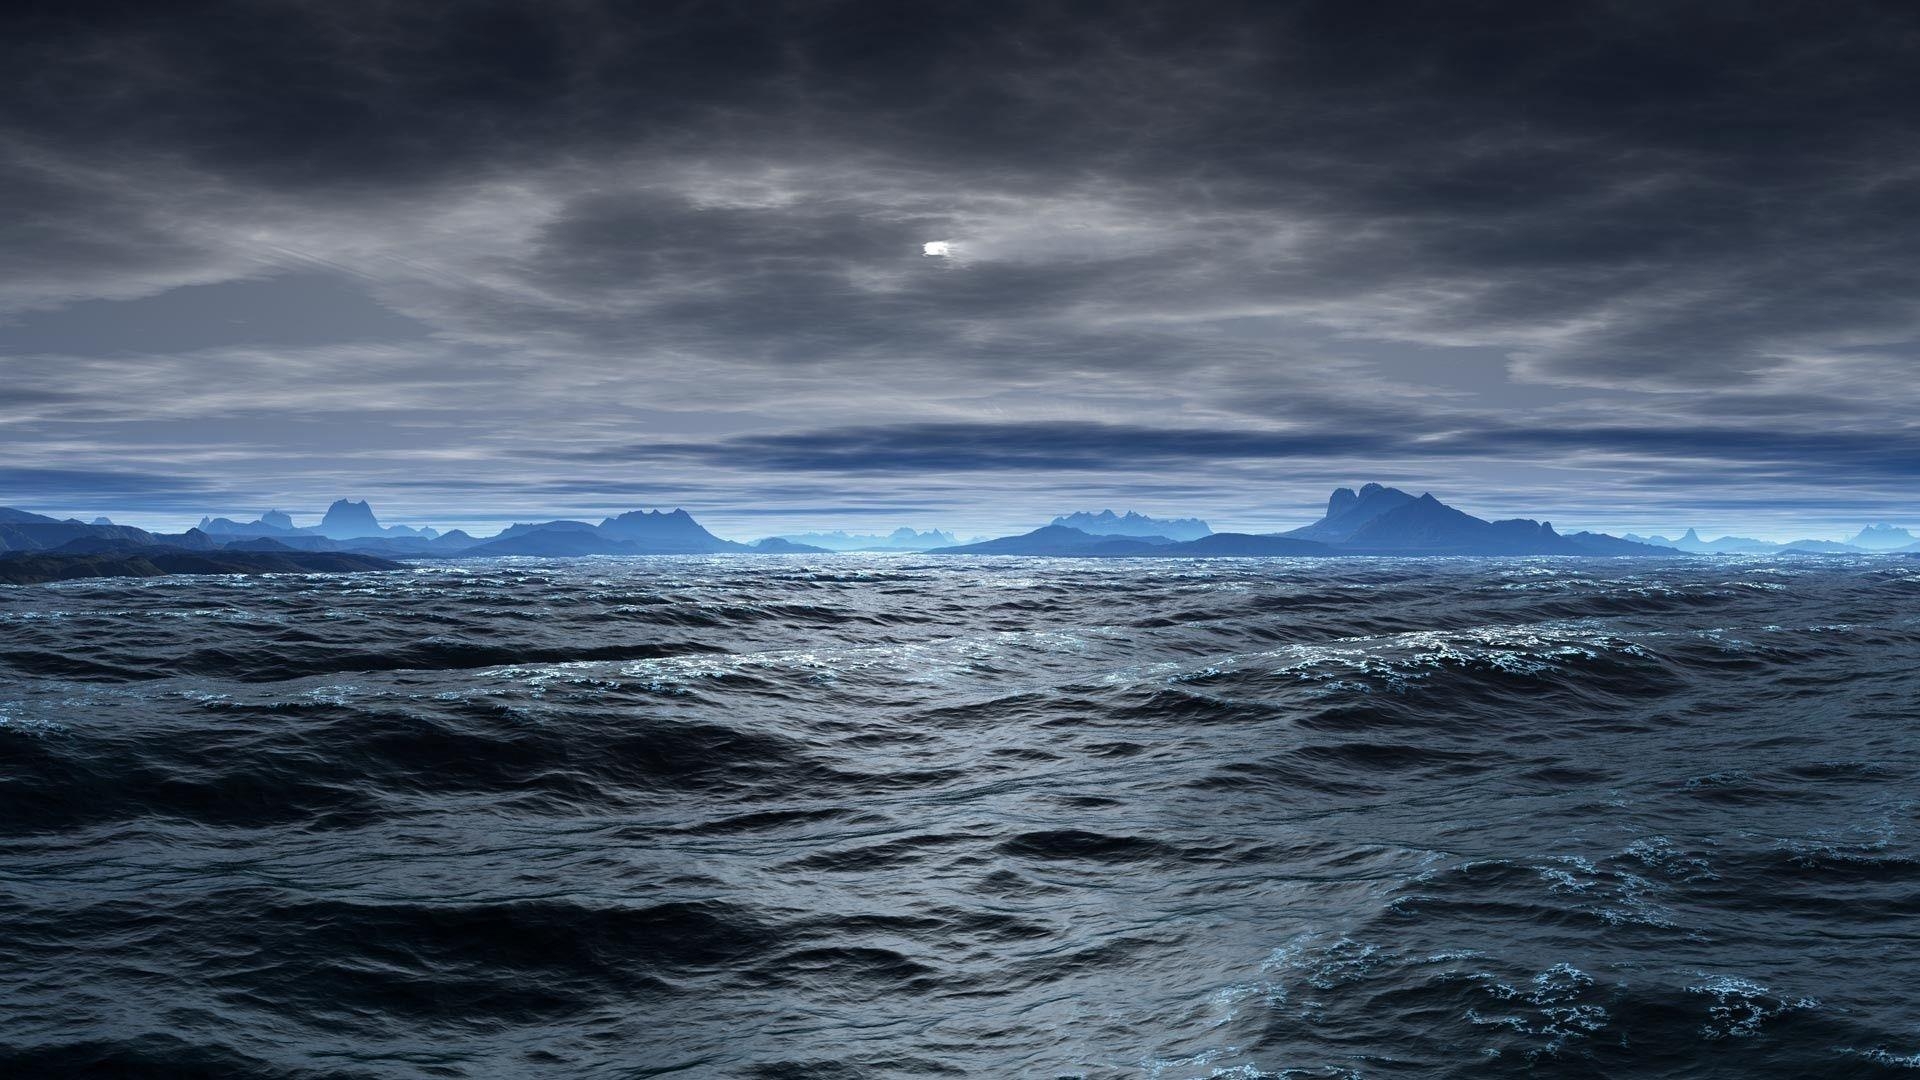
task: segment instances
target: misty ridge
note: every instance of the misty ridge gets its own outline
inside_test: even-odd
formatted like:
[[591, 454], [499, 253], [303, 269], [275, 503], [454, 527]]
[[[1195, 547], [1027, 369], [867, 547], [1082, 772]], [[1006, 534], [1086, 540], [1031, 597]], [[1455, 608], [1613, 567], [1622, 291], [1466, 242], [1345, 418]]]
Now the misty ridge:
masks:
[[247, 522], [212, 516], [180, 534], [150, 532], [97, 516], [91, 523], [0, 507], [0, 581], [21, 583], [84, 577], [209, 573], [343, 572], [402, 569], [404, 560], [695, 555], [823, 555], [857, 553], [1098, 558], [1329, 557], [1533, 557], [1537, 556], [1650, 557], [1775, 554], [1814, 555], [1917, 554], [1920, 543], [1908, 530], [1882, 523], [1865, 527], [1849, 541], [1807, 540], [1781, 543], [1731, 536], [1704, 541], [1692, 527], [1678, 538], [1559, 531], [1546, 521], [1524, 518], [1488, 520], [1466, 513], [1432, 496], [1371, 483], [1333, 491], [1320, 520], [1279, 533], [1215, 532], [1200, 518], [1161, 519], [1129, 511], [1073, 512], [1031, 532], [961, 543], [948, 530], [900, 528], [889, 533], [805, 532], [742, 542], [715, 536], [684, 509], [631, 511], [599, 520], [556, 519], [513, 524], [486, 538], [459, 531], [381, 522], [367, 501], [337, 500], [314, 526], [298, 526], [289, 513], [272, 509]]

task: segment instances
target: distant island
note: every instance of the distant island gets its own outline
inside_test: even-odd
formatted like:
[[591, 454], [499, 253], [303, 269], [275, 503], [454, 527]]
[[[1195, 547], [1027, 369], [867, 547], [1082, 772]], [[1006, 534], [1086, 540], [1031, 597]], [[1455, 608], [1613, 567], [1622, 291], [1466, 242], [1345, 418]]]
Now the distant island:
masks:
[[320, 573], [402, 569], [407, 561], [502, 557], [571, 558], [593, 556], [706, 555], [825, 555], [844, 552], [1121, 558], [1534, 556], [1669, 557], [1732, 554], [1861, 554], [1920, 553], [1920, 543], [1905, 529], [1882, 523], [1864, 527], [1850, 542], [1811, 540], [1780, 543], [1730, 536], [1708, 541], [1689, 528], [1679, 538], [1558, 531], [1549, 522], [1525, 518], [1483, 520], [1423, 494], [1372, 483], [1333, 491], [1320, 520], [1282, 533], [1215, 532], [1199, 518], [1157, 518], [1133, 512], [1081, 511], [1057, 517], [1031, 532], [962, 544], [948, 531], [901, 528], [889, 533], [810, 532], [769, 537], [749, 543], [716, 537], [683, 509], [633, 511], [595, 521], [563, 519], [516, 523], [487, 538], [422, 526], [384, 525], [366, 501], [337, 500], [314, 526], [299, 527], [284, 511], [270, 510], [249, 521], [210, 516], [181, 534], [153, 533], [98, 517], [89, 522], [0, 507], [0, 583], [25, 584], [87, 577], [209, 573]]

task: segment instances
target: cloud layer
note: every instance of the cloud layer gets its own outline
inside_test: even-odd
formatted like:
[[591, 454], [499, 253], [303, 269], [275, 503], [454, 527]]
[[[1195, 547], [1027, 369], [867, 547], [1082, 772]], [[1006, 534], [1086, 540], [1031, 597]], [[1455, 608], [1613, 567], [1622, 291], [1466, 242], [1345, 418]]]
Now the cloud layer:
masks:
[[1910, 519], [1920, 442], [1911, 364], [1920, 310], [1920, 17], [1896, 5], [1195, 4], [384, 4], [277, 2], [40, 9], [0, 44], [0, 416], [0, 500], [71, 512], [126, 508], [155, 522], [368, 494], [389, 514], [446, 523], [684, 503], [722, 524], [1003, 528], [1100, 500], [1259, 528], [1300, 521], [1331, 483], [1376, 478], [1447, 492], [1490, 512], [1551, 511], [1574, 525], [1641, 526], [1679, 519], [1784, 530]]

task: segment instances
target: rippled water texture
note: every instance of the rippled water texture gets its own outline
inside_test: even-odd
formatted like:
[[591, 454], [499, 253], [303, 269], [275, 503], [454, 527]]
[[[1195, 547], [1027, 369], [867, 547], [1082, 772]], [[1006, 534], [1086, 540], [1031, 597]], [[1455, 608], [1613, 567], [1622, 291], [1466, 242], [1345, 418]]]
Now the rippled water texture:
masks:
[[874, 556], [494, 562], [355, 577], [156, 579], [0, 590], [0, 1073], [499, 1077], [1920, 1076], [1920, 784], [1920, 561], [1046, 561]]

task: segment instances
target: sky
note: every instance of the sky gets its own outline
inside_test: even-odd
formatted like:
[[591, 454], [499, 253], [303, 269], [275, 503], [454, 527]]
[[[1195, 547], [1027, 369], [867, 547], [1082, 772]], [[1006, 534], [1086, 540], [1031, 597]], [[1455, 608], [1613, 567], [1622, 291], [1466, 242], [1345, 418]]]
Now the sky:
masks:
[[1312, 521], [1332, 487], [1380, 480], [1487, 515], [1547, 517], [1563, 528], [1837, 537], [1873, 520], [1920, 526], [1920, 8], [1852, 3], [940, 3], [382, 3], [258, 0], [247, 3], [25, 4], [0, 48], [0, 505], [167, 527], [281, 507], [307, 525], [336, 497], [369, 498], [385, 521], [465, 527], [681, 505], [723, 536], [913, 525], [992, 535], [1084, 508], [1205, 516], [1216, 529], [1273, 530]]

